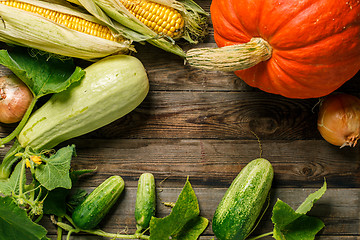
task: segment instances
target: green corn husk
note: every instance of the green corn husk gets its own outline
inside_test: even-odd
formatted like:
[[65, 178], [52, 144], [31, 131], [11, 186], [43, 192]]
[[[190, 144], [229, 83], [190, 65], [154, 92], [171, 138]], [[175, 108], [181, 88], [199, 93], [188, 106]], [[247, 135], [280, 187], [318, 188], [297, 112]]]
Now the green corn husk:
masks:
[[[175, 40], [169, 37], [160, 36], [155, 32], [140, 21], [125, 8], [119, 0], [66, 0], [68, 1], [84, 7], [88, 12], [110, 27], [115, 30], [120, 34], [136, 42], [141, 42], [146, 41], [166, 51], [185, 57], [186, 55], [180, 46], [176, 44]], [[206, 12], [192, 0], [151, 0], [151, 1], [174, 8], [180, 12], [185, 21], [185, 30], [181, 37], [191, 44], [195, 44], [202, 40], [208, 33], [207, 24], [209, 14]], [[119, 25], [115, 25], [114, 22], [119, 23]]]
[[[132, 41], [124, 38], [122, 42], [116, 42], [76, 31], [65, 27], [41, 16], [33, 13], [0, 4], [0, 14], [1, 18], [0, 27], [0, 41], [12, 44], [34, 48], [44, 51], [61, 55], [89, 60], [100, 58], [113, 54], [123, 54], [127, 53], [131, 50], [133, 50], [131, 45]], [[53, 10], [83, 18], [90, 21], [102, 24], [98, 19], [72, 6], [68, 3], [62, 4], [58, 1], [50, 0], [46, 1], [42, 0], [20, 0], [22, 2]]]

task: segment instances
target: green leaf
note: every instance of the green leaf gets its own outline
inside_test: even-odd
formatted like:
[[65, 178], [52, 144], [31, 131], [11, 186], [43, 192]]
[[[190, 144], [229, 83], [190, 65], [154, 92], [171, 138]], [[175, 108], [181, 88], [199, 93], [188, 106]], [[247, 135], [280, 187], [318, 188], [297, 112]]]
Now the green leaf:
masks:
[[[49, 191], [46, 198], [44, 202], [43, 208], [44, 214], [50, 214], [55, 215], [61, 217], [65, 216], [67, 210], [70, 210], [72, 212], [73, 208], [75, 207], [85, 200], [87, 193], [86, 191], [81, 189], [77, 189], [76, 192], [69, 197], [70, 191], [69, 189], [61, 188], [56, 188], [56, 189]], [[90, 169], [83, 169], [79, 170], [70, 171], [70, 178], [73, 185], [82, 174], [91, 173], [96, 170]]]
[[77, 189], [74, 193], [69, 196], [67, 202], [67, 210], [72, 213], [77, 206], [81, 204], [85, 200], [88, 195], [88, 193], [86, 190], [82, 189]]
[[274, 231], [273, 235], [275, 239], [282, 240], [310, 240], [315, 239], [315, 235], [324, 227], [324, 223], [319, 219], [318, 218], [305, 215], [302, 215], [294, 221], [290, 223], [290, 224], [286, 226], [286, 229], [282, 229], [276, 226], [274, 229]]
[[76, 183], [78, 181], [79, 177], [83, 175], [83, 174], [92, 173], [96, 171], [96, 167], [95, 169], [88, 169], [72, 170], [70, 172], [70, 176], [73, 183]]
[[294, 221], [298, 218], [302, 216], [304, 214], [296, 213], [290, 206], [279, 199], [278, 199], [276, 203], [273, 208], [273, 214], [271, 219], [276, 226], [281, 229], [285, 227], [289, 224]]
[[72, 156], [75, 154], [75, 146], [73, 145], [71, 146], [63, 147], [56, 152], [56, 154], [52, 155], [48, 158], [41, 156], [44, 158], [44, 162], [35, 169], [35, 177], [39, 182], [43, 186], [50, 191], [56, 188], [60, 187], [68, 189], [72, 188], [72, 184], [69, 172], [70, 170], [70, 164]]
[[298, 207], [296, 211], [297, 213], [301, 213], [305, 214], [309, 211], [310, 211], [313, 206], [313, 205], [316, 201], [322, 197], [325, 192], [327, 188], [327, 185], [325, 180], [324, 183], [322, 187], [320, 189], [313, 193], [309, 195], [305, 201]]
[[[191, 186], [190, 182], [187, 180], [184, 187], [181, 192], [178, 198], [174, 207], [169, 215], [163, 218], [159, 218], [153, 217], [150, 222], [150, 240], [167, 240], [176, 236], [180, 236], [181, 232], [184, 231], [183, 233], [189, 232], [189, 234], [193, 231], [185, 230], [190, 227], [184, 228], [187, 224], [190, 221], [198, 216], [200, 212], [197, 198], [194, 191]], [[187, 239], [186, 235], [182, 234], [182, 239]]]
[[22, 168], [23, 162], [19, 162], [16, 166], [9, 179], [3, 180], [0, 181], [0, 193], [4, 194], [5, 195], [12, 195], [12, 193], [19, 193], [19, 188], [20, 183], [19, 183], [21, 172], [22, 172], [23, 176], [23, 179], [22, 188], [24, 188], [26, 179], [25, 171], [22, 171], [21, 170]]
[[317, 191], [309, 195], [295, 212], [290, 206], [279, 199], [277, 201], [273, 208], [273, 214], [271, 219], [274, 225], [273, 237], [278, 240], [296, 240], [300, 239], [305, 240], [313, 240], [318, 232], [325, 226], [323, 222], [319, 219], [315, 217], [307, 216], [306, 213], [311, 210], [312, 207], [315, 202], [322, 197], [326, 190], [326, 182], [324, 182], [324, 185]]
[[205, 218], [200, 216], [198, 216], [189, 221], [177, 235], [173, 237], [173, 239], [180, 240], [191, 240], [198, 239], [198, 238], [201, 234], [205, 230], [208, 225], [209, 220]]
[[55, 215], [60, 217], [64, 217], [66, 213], [66, 200], [69, 190], [67, 189], [61, 188], [57, 188], [53, 190], [48, 192], [48, 195], [47, 195], [43, 204], [43, 213], [46, 214]]
[[11, 197], [0, 197], [0, 236], [1, 240], [11, 240], [18, 239], [35, 240], [46, 239], [47, 232], [45, 228], [31, 221], [31, 220], [27, 215], [25, 210], [20, 208], [14, 201]]
[[63, 91], [73, 83], [81, 80], [85, 73], [81, 68], [75, 66], [71, 58], [66, 58], [60, 59], [60, 56], [52, 55], [34, 49], [19, 47], [15, 47], [11, 50], [0, 50], [0, 64], [5, 66], [11, 70], [16, 75], [30, 88], [36, 98], [39, 98], [44, 95]]

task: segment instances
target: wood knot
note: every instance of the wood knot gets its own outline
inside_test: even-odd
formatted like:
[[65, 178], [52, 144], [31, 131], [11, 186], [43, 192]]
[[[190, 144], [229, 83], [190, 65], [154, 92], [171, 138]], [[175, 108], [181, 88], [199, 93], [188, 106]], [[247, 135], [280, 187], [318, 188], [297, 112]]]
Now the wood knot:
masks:
[[306, 175], [307, 176], [312, 176], [313, 174], [313, 170], [312, 169], [308, 167], [304, 167], [302, 170], [302, 174]]
[[249, 122], [249, 126], [252, 131], [257, 133], [261, 135], [267, 135], [275, 133], [278, 128], [278, 125], [275, 119], [269, 117], [266, 117], [262, 118], [253, 119]]

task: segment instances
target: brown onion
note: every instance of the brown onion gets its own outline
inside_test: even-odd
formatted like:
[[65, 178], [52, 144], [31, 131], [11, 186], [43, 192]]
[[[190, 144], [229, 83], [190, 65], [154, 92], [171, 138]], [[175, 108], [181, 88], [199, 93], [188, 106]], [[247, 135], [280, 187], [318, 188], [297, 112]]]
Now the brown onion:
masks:
[[320, 107], [317, 124], [319, 132], [326, 141], [334, 145], [342, 147], [347, 146], [351, 147], [355, 146], [359, 138], [360, 132], [360, 99], [355, 96], [343, 93], [334, 93], [324, 98], [320, 104]]
[[33, 95], [27, 86], [16, 76], [12, 74], [13, 75], [4, 76], [0, 77], [0, 122], [5, 123], [14, 123], [20, 121], [24, 115], [30, 104], [33, 99]]

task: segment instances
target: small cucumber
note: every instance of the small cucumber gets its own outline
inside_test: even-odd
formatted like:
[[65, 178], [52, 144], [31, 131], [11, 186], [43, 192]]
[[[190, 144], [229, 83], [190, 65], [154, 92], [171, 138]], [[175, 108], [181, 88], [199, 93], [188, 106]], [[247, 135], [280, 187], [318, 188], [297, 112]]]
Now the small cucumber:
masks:
[[156, 206], [156, 195], [155, 182], [153, 174], [149, 173], [143, 173], [140, 177], [138, 181], [138, 185], [137, 192], [135, 208], [135, 215], [137, 230], [137, 232], [141, 232], [149, 227], [150, 221], [152, 216], [155, 216]]
[[75, 225], [81, 229], [87, 230], [96, 227], [109, 211], [115, 203], [119, 197], [123, 190], [125, 185], [123, 179], [119, 176], [111, 176], [102, 183], [92, 191], [80, 205], [75, 208], [72, 214], [72, 219]]
[[46, 103], [33, 113], [19, 135], [18, 140], [22, 147], [30, 147], [35, 150], [44, 149], [50, 149], [64, 141], [85, 134], [108, 124], [125, 115], [136, 108], [145, 98], [149, 89], [149, 83], [146, 71], [142, 63], [135, 57], [124, 55], [114, 55], [100, 60], [94, 63], [85, 69], [86, 74], [80, 83], [72, 84], [69, 88], [62, 92], [54, 94]]
[[273, 174], [273, 169], [269, 161], [260, 157], [259, 159], [253, 160], [244, 167], [233, 181], [218, 206], [214, 214], [212, 222], [212, 228], [215, 235], [219, 240], [242, 240], [246, 238], [253, 228], [266, 200], [271, 187], [274, 173]]

